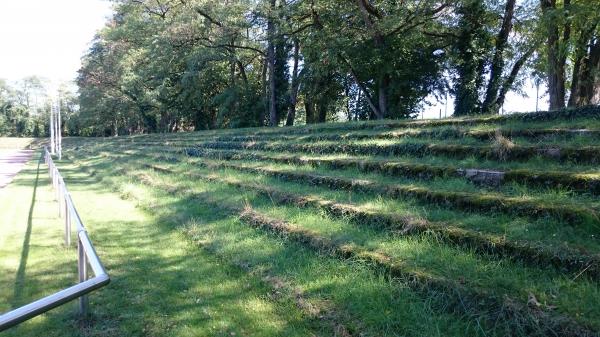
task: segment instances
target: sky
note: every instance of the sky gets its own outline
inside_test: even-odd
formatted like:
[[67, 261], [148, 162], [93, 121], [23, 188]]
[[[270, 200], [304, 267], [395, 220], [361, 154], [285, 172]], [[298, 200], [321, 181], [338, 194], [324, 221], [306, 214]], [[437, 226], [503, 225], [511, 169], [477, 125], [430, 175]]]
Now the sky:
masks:
[[104, 0], [22, 0], [12, 1], [2, 0], [0, 4], [0, 78], [13, 82], [27, 76], [35, 75], [50, 79], [52, 88], [62, 82], [73, 80], [76, 76], [81, 64], [81, 58], [88, 48], [96, 32], [102, 28], [111, 12], [111, 2]]

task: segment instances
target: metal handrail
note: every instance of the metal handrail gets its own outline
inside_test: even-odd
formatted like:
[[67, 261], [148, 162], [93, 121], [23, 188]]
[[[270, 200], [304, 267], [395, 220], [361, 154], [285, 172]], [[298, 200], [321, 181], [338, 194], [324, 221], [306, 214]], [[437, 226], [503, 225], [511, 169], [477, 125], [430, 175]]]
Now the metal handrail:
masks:
[[[65, 219], [65, 246], [71, 246], [71, 227], [74, 222], [77, 235], [78, 261], [78, 275], [79, 283], [75, 285], [16, 309], [6, 313], [0, 316], [0, 332], [77, 298], [79, 298], [79, 313], [83, 316], [87, 315], [89, 303], [87, 294], [108, 284], [110, 279], [99, 258], [77, 211], [64, 181], [52, 159], [51, 155], [47, 148], [44, 148], [44, 159], [48, 167], [49, 173], [59, 205], [59, 216]], [[88, 263], [94, 275], [93, 278], [88, 279]]]

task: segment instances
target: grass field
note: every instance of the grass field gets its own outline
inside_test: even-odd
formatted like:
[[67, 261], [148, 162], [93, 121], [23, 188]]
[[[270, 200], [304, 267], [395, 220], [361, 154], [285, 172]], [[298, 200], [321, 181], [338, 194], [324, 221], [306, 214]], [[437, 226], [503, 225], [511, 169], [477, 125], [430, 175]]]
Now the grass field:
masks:
[[[114, 281], [92, 296], [93, 319], [83, 322], [77, 321], [69, 304], [7, 333], [11, 336], [228, 336], [595, 336], [600, 332], [600, 169], [600, 128], [598, 107], [558, 113], [409, 122], [342, 123], [279, 129], [247, 129], [101, 139], [65, 138], [64, 161], [58, 162], [99, 253]], [[0, 244], [0, 257], [9, 256], [1, 284], [16, 284], [23, 300], [47, 290], [13, 281], [25, 229], [2, 229], [12, 234]], [[75, 255], [60, 247], [60, 228], [54, 237], [46, 234], [41, 250], [57, 249], [57, 270], [65, 273], [51, 279], [53, 287], [68, 279], [76, 266], [59, 267]], [[37, 163], [31, 163], [12, 188], [24, 199], [31, 198], [31, 186]], [[42, 275], [47, 270], [43, 258], [31, 253], [26, 275]], [[12, 288], [0, 292], [8, 310], [14, 299]], [[31, 229], [32, 240], [43, 225]]]

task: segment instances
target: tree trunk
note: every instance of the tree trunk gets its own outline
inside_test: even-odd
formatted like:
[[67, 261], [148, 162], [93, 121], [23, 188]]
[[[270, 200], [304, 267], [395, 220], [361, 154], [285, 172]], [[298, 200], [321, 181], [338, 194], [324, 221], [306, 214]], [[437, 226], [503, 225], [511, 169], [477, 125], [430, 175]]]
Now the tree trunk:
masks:
[[[367, 27], [371, 33], [376, 47], [383, 53], [385, 50], [385, 42], [384, 37], [371, 19], [367, 3], [363, 0], [356, 0], [357, 5], [361, 13], [363, 19]], [[377, 109], [373, 109], [378, 120], [379, 119], [384, 119], [387, 115], [387, 94], [389, 90], [390, 76], [385, 70], [384, 73], [380, 75], [378, 82], [378, 105]]]
[[581, 66], [585, 56], [585, 51], [582, 52], [581, 44], [579, 42], [576, 47], [575, 56], [575, 60], [573, 66], [573, 70], [572, 74], [570, 91], [569, 98], [567, 105], [569, 107], [575, 107], [577, 104], [577, 99], [579, 95], [579, 81], [581, 69]]
[[592, 74], [594, 74], [588, 91], [589, 95], [589, 104], [600, 105], [600, 38], [596, 36], [596, 42], [590, 50], [590, 68], [593, 69]]
[[379, 110], [379, 114], [377, 115], [377, 119], [380, 120], [384, 119], [387, 115], [387, 94], [390, 82], [390, 77], [388, 74], [384, 74], [379, 82], [378, 95]]
[[596, 37], [594, 43], [591, 45], [589, 53], [584, 60], [581, 68], [582, 68], [580, 77], [579, 96], [577, 100], [577, 106], [581, 106], [593, 104], [600, 104], [600, 38]]
[[[236, 67], [236, 58], [235, 49], [232, 47], [231, 48], [230, 63], [230, 77], [231, 87], [235, 87], [236, 81], [235, 77]], [[230, 44], [230, 46], [233, 46], [236, 43], [233, 39]]]
[[317, 118], [318, 118], [317, 122], [320, 123], [324, 123], [326, 122], [327, 110], [327, 104], [322, 100], [324, 99], [320, 99], [317, 104], [317, 111], [318, 113]]
[[352, 113], [350, 103], [350, 82], [347, 77], [346, 77], [344, 81], [344, 95], [346, 99], [345, 106], [347, 118], [348, 122], [352, 120]]
[[240, 77], [241, 77], [245, 87], [249, 86], [248, 85], [248, 78], [244, 66], [241, 61], [237, 60], [236, 62], [238, 66], [240, 73]]
[[259, 116], [259, 126], [264, 126], [265, 124], [266, 117], [269, 113], [270, 106], [268, 96], [269, 98], [268, 91], [269, 83], [267, 83], [268, 60], [265, 57], [262, 63], [261, 81], [262, 85], [262, 95], [264, 102], [264, 109], [261, 110]]
[[308, 94], [305, 98], [305, 106], [306, 120], [306, 124], [313, 124], [315, 121], [315, 115], [314, 104], [312, 99]]
[[504, 103], [506, 95], [512, 87], [515, 80], [520, 70], [527, 60], [533, 53], [536, 50], [537, 46], [532, 47], [516, 61], [510, 73], [507, 78], [503, 82], [496, 100], [496, 104], [492, 105], [495, 110], [489, 112], [497, 114]]
[[573, 68], [570, 91], [568, 103], [568, 107], [574, 107], [579, 105], [580, 103], [582, 93], [581, 91], [586, 89], [582, 87], [582, 76], [585, 76], [586, 67], [589, 66], [585, 63], [589, 61], [588, 46], [592, 45], [591, 50], [593, 50], [592, 40], [593, 36], [593, 31], [596, 29], [597, 23], [594, 23], [593, 25], [581, 31], [575, 47]]
[[267, 25], [268, 43], [267, 59], [269, 74], [269, 124], [272, 128], [278, 125], [278, 120], [276, 103], [277, 101], [276, 92], [275, 69], [275, 33], [274, 12], [276, 4], [276, 0], [270, 0], [271, 10], [269, 16]]
[[485, 17], [486, 11], [483, 2], [476, 0], [467, 2], [458, 7], [457, 11], [460, 17], [459, 22], [460, 31], [456, 43], [456, 48], [459, 60], [456, 67], [457, 79], [455, 82], [453, 90], [455, 96], [454, 109], [454, 115], [459, 116], [477, 114], [480, 110], [480, 103], [479, 90], [484, 83], [483, 72], [485, 68], [485, 56], [481, 51], [485, 46], [486, 35], [484, 25], [482, 18]]
[[558, 89], [559, 99], [563, 109], [565, 105], [566, 87], [565, 79], [566, 75], [566, 63], [568, 51], [566, 50], [570, 39], [571, 29], [571, 24], [570, 20], [567, 16], [570, 9], [571, 0], [564, 0], [563, 8], [565, 12], [565, 24], [563, 30], [563, 35], [561, 45], [559, 49], [558, 70]]
[[358, 77], [353, 67], [347, 59], [340, 53], [338, 55], [342, 60], [349, 67], [350, 73], [354, 80], [356, 84], [364, 95], [366, 100], [370, 107], [372, 112], [378, 119], [381, 114], [379, 108], [375, 104], [373, 99], [367, 89]]
[[[559, 33], [559, 27], [555, 20], [548, 20], [547, 26], [547, 48], [548, 52], [547, 57], [548, 66], [547, 71], [547, 76], [549, 99], [549, 110], [563, 109], [565, 105], [565, 68], [566, 56], [561, 53], [560, 47], [561, 43]], [[542, 11], [545, 15], [549, 14], [556, 9], [556, 0], [540, 0]], [[567, 23], [564, 30], [562, 43], [566, 43], [570, 36], [570, 24]], [[565, 0], [564, 6], [568, 7], [571, 0]]]
[[293, 66], [291, 83], [290, 98], [290, 103], [287, 117], [286, 122], [286, 126], [293, 126], [294, 120], [295, 120], [297, 99], [298, 95], [299, 85], [298, 73], [299, 57], [299, 51], [300, 47], [299, 45], [299, 41], [296, 37], [293, 42], [294, 43]]
[[505, 7], [504, 16], [501, 28], [496, 39], [495, 51], [491, 65], [490, 78], [485, 97], [482, 109], [484, 113], [497, 112], [499, 108], [496, 108], [498, 95], [501, 84], [501, 80], [505, 65], [504, 56], [504, 51], [507, 44], [509, 35], [512, 29], [512, 22], [516, 0], [508, 0]]

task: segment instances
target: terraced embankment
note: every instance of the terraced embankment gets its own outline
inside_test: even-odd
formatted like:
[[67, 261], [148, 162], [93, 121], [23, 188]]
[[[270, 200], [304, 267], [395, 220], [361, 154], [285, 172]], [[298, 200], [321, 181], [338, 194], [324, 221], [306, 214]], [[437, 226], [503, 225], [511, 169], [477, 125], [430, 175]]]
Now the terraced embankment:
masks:
[[578, 110], [526, 115], [408, 122], [353, 123], [280, 129], [251, 129], [128, 137], [113, 139], [67, 139], [66, 156], [75, 164], [122, 190], [125, 185], [146, 192], [124, 194], [151, 213], [175, 215], [182, 232], [203, 250], [250, 275], [263, 275], [275, 288], [294, 293], [302, 315], [320, 318], [339, 335], [374, 336], [385, 335], [578, 336], [596, 336], [600, 330], [600, 174], [599, 107]]

